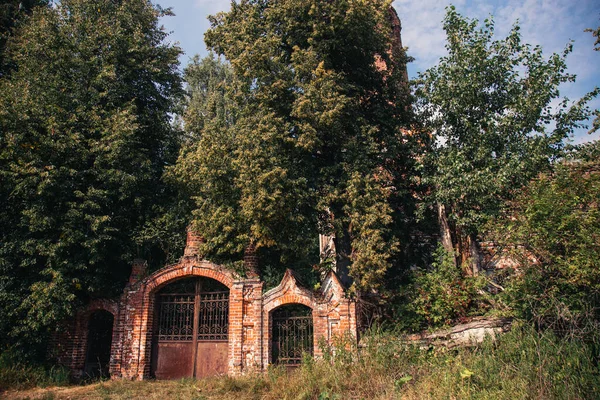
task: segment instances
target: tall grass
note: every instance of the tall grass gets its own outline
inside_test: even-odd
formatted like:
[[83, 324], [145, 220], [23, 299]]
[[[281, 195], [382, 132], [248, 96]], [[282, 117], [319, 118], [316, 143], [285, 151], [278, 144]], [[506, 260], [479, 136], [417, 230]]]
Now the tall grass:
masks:
[[17, 361], [8, 352], [0, 355], [0, 394], [3, 390], [14, 389], [24, 389], [34, 387], [59, 386], [67, 385], [69, 382], [69, 371], [65, 368], [54, 366], [31, 365]]
[[294, 370], [271, 368], [266, 373], [234, 378], [228, 377], [172, 382], [135, 382], [123, 381], [103, 382], [92, 386], [55, 390], [51, 394], [53, 398], [86, 399], [237, 399], [339, 400], [346, 399], [541, 399], [600, 399], [600, 374], [598, 368], [598, 353], [590, 345], [578, 340], [564, 340], [549, 332], [539, 332], [528, 326], [521, 326], [493, 341], [489, 340], [474, 348], [449, 350], [432, 348], [422, 349], [405, 343], [396, 334], [374, 331], [362, 340], [365, 346], [358, 350], [349, 340], [340, 340], [334, 349], [326, 349], [323, 357], [317, 360], [307, 357], [301, 367]]
[[373, 332], [365, 341], [368, 345], [359, 352], [345, 346], [334, 355], [328, 354], [320, 361], [307, 361], [297, 372], [273, 385], [268, 397], [274, 399], [440, 399], [600, 399], [600, 376], [596, 356], [591, 347], [580, 341], [561, 340], [550, 331], [538, 332], [523, 325], [495, 341], [489, 340], [477, 348], [452, 350], [432, 349], [421, 349], [405, 344], [393, 334]]

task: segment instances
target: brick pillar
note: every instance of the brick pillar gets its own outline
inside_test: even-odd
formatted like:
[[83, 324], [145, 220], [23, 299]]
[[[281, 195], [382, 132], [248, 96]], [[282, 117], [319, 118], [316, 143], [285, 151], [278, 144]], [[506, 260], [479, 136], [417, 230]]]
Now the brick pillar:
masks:
[[229, 372], [230, 375], [236, 375], [241, 373], [243, 368], [242, 355], [243, 329], [243, 302], [244, 304], [243, 293], [244, 283], [239, 281], [234, 283], [230, 289], [229, 304], [229, 352], [228, 350]]
[[121, 296], [119, 301], [116, 315], [113, 317], [115, 318], [113, 328], [111, 352], [109, 367], [109, 372], [111, 379], [122, 378], [122, 355], [123, 349], [122, 342], [123, 334], [126, 322], [125, 321], [125, 314], [123, 305], [127, 305], [127, 289]]
[[204, 238], [200, 233], [196, 231], [190, 226], [187, 231], [187, 235], [186, 246], [184, 252], [184, 257], [191, 257], [200, 256], [200, 248], [202, 244], [206, 242]]
[[146, 274], [147, 264], [145, 260], [137, 258], [133, 260], [132, 268], [129, 280], [129, 285], [132, 285], [144, 278]]
[[259, 278], [259, 266], [258, 257], [256, 251], [255, 245], [251, 243], [245, 248], [243, 257], [244, 269], [248, 278], [253, 279]]
[[318, 358], [318, 357], [322, 357], [323, 353], [321, 347], [319, 345], [324, 339], [328, 345], [331, 345], [328, 340], [328, 325], [327, 304], [320, 304], [313, 309], [313, 355]]
[[244, 373], [251, 372], [261, 368], [262, 362], [262, 293], [263, 283], [257, 279], [248, 279], [244, 281], [243, 295], [242, 320], [242, 369]]

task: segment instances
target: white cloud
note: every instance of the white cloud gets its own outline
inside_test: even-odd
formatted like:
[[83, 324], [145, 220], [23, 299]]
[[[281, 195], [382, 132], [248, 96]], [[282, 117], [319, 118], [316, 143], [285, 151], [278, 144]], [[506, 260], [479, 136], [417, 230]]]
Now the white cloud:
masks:
[[[595, 0], [579, 0], [575, 2], [571, 0], [494, 0], [490, 1], [461, 0], [452, 2], [462, 15], [482, 21], [491, 14], [494, 16], [496, 37], [504, 37], [518, 19], [521, 29], [523, 42], [541, 46], [547, 58], [553, 52], [561, 52], [571, 39], [575, 41], [574, 50], [567, 60], [569, 72], [577, 75], [577, 84], [566, 84], [561, 87], [561, 94], [573, 100], [582, 96], [600, 83], [600, 52], [593, 51], [593, 39], [590, 33], [583, 32], [586, 27], [597, 27], [600, 23], [600, 4]], [[436, 64], [439, 58], [445, 54], [445, 34], [441, 26], [446, 7], [451, 1], [427, 0], [416, 1], [408, 0], [396, 0], [393, 4], [401, 18], [403, 44], [409, 48], [409, 55], [415, 57], [415, 62], [409, 66], [409, 74], [414, 77], [418, 71], [423, 71]], [[588, 136], [583, 129], [576, 133], [575, 141], [598, 139], [600, 135]], [[594, 109], [600, 107], [600, 99], [590, 103]]]

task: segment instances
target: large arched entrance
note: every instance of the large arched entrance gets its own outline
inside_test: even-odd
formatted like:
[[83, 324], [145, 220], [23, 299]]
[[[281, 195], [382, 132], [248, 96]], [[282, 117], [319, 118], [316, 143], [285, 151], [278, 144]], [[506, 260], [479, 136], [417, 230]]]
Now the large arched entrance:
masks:
[[196, 277], [179, 280], [166, 286], [157, 292], [155, 299], [155, 310], [151, 373], [158, 379], [176, 379], [184, 377], [203, 377], [223, 374], [227, 373], [228, 364], [229, 314], [229, 289], [218, 281], [202, 277]]
[[111, 350], [113, 328], [114, 316], [110, 312], [103, 310], [97, 310], [90, 315], [88, 325], [88, 332], [86, 354], [84, 369], [84, 377], [96, 378], [109, 376], [109, 365]]
[[289, 366], [296, 366], [300, 364], [304, 353], [313, 354], [314, 343], [313, 320], [312, 309], [302, 304], [287, 304], [275, 309], [271, 313], [271, 325], [272, 329], [271, 334], [271, 363]]

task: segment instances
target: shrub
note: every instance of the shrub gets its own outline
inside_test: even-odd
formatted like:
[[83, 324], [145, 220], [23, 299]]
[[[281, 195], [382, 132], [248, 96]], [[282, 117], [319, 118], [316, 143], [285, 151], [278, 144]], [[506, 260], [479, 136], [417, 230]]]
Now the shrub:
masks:
[[403, 325], [408, 325], [412, 329], [421, 329], [425, 327], [436, 327], [449, 324], [453, 322], [484, 311], [480, 293], [484, 283], [482, 278], [467, 276], [463, 274], [462, 269], [454, 265], [454, 256], [449, 254], [440, 244], [434, 254], [434, 261], [429, 269], [420, 269], [415, 272], [413, 281], [406, 289], [406, 295], [400, 308], [400, 319], [409, 319], [409, 324], [406, 320]]
[[70, 376], [68, 370], [61, 367], [30, 364], [23, 363], [15, 360], [13, 354], [9, 351], [5, 351], [0, 356], [0, 391], [3, 389], [21, 389], [33, 387], [60, 386], [68, 384]]

